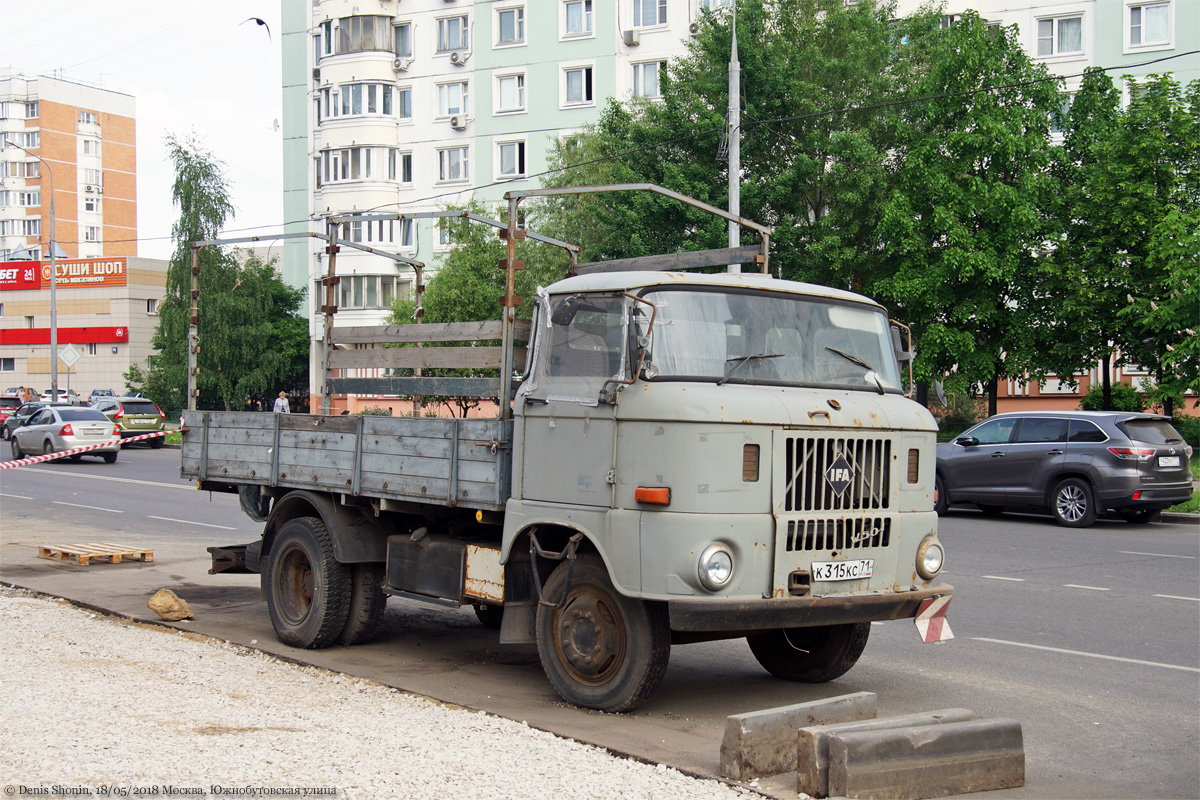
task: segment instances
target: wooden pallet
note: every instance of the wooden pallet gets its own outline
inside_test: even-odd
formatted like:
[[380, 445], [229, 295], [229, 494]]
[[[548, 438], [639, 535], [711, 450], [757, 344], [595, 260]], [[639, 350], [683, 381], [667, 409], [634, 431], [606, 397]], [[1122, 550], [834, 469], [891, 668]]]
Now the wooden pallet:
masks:
[[82, 566], [88, 566], [93, 559], [104, 560], [114, 564], [119, 563], [125, 558], [133, 558], [143, 562], [153, 562], [153, 551], [148, 549], [139, 549], [111, 543], [87, 543], [55, 546], [38, 546], [38, 557], [65, 562], [69, 562]]

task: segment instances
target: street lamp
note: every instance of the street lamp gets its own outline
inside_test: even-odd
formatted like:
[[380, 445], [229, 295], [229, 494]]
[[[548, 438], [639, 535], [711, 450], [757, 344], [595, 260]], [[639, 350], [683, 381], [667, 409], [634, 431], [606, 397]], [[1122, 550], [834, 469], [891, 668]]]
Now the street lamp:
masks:
[[15, 143], [10, 140], [6, 140], [6, 144], [21, 150], [39, 160], [44, 166], [49, 176], [50, 189], [49, 238], [50, 270], [50, 333], [51, 395], [51, 402], [58, 402], [58, 347], [56, 304], [55, 228], [55, 215], [53, 181], [53, 175], [49, 163], [40, 156]]

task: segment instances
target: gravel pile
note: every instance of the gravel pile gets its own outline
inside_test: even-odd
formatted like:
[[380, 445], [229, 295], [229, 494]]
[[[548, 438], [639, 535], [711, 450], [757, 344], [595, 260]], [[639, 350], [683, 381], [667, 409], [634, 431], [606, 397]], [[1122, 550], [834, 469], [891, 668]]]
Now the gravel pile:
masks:
[[5, 744], [0, 750], [0, 791], [5, 796], [179, 796], [393, 798], [579, 798], [744, 799], [754, 794], [716, 781], [696, 779], [661, 765], [647, 765], [482, 712], [447, 706], [362, 679], [280, 661], [253, 650], [178, 633], [126, 624], [65, 603], [0, 589], [0, 724]]

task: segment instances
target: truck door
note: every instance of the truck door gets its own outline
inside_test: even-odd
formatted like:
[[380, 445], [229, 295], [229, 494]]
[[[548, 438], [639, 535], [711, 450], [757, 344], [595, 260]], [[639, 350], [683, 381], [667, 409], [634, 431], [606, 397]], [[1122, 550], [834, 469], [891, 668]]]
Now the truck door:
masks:
[[521, 495], [526, 499], [605, 507], [612, 506], [616, 408], [604, 395], [628, 372], [628, 326], [627, 300], [619, 294], [579, 293], [540, 300], [532, 368], [516, 399], [522, 404]]

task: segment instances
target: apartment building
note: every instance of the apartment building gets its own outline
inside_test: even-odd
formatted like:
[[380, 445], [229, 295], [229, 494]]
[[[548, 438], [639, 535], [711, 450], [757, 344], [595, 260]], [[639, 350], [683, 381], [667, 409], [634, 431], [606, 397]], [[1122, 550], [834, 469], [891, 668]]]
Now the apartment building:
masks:
[[[702, 13], [727, 10], [733, 0], [330, 0], [283, 0], [285, 216], [289, 233], [324, 231], [323, 219], [332, 214], [378, 210], [408, 214], [435, 211], [473, 198], [492, 205], [508, 190], [538, 185], [554, 141], [596, 121], [608, 98], [656, 97], [665, 62], [684, 51]], [[995, 24], [1017, 26], [1029, 53], [1059, 75], [1074, 76], [1093, 65], [1126, 66], [1135, 76], [1171, 69], [1183, 80], [1200, 76], [1200, 56], [1174, 59], [1160, 66], [1134, 67], [1137, 63], [1200, 48], [1200, 4], [1191, 0], [948, 0], [947, 25], [969, 8]], [[387, 258], [342, 248], [336, 259], [340, 282], [336, 326], [381, 324], [394, 297], [411, 292], [415, 279], [412, 269]], [[345, 238], [434, 266], [451, 245], [444, 230], [431, 220], [405, 220], [350, 225]], [[321, 242], [294, 238], [283, 243], [283, 276], [289, 284], [309, 287], [313, 390], [317, 391], [323, 322], [316, 288], [327, 269]], [[921, 0], [899, 0], [901, 14], [916, 11]], [[1068, 93], [1079, 86], [1078, 77], [1067, 77]]]
[[17, 384], [45, 389], [51, 385], [51, 295], [50, 244], [52, 216], [55, 251], [55, 324], [60, 353], [68, 344], [80, 357], [72, 367], [58, 363], [59, 385], [85, 392], [93, 388], [122, 389], [123, 375], [133, 363], [144, 369], [165, 285], [166, 261], [137, 258], [135, 102], [130, 94], [47, 76], [27, 77], [12, 69], [0, 69], [0, 390]]

